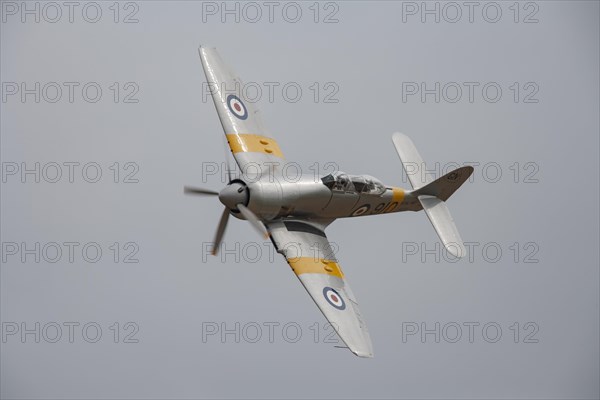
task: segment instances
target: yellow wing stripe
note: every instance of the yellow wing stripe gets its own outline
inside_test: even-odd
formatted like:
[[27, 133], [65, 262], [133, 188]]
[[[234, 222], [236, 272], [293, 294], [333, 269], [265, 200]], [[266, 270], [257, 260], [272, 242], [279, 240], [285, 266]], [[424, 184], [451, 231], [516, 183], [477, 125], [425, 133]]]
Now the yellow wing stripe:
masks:
[[274, 139], [264, 136], [253, 134], [227, 134], [226, 137], [230, 147], [233, 153], [244, 152], [255, 152], [269, 154], [280, 158], [284, 158], [278, 144]]
[[297, 258], [291, 258], [287, 261], [296, 275], [299, 275], [307, 273], [316, 273], [332, 275], [343, 279], [344, 275], [338, 263], [331, 260], [319, 259], [312, 257], [299, 257]]

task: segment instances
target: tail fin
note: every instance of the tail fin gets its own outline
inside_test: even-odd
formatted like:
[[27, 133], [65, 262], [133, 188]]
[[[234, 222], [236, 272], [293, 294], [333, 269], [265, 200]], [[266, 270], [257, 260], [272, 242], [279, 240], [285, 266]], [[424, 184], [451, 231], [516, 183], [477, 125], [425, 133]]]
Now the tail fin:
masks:
[[459, 258], [466, 255], [466, 249], [447, 206], [445, 202], [469, 177], [473, 171], [473, 167], [467, 166], [456, 169], [433, 181], [423, 174], [414, 174], [415, 166], [422, 168], [424, 163], [414, 144], [408, 136], [400, 133], [396, 133], [391, 137], [403, 165], [405, 171], [414, 189], [412, 195], [417, 197], [442, 242], [449, 253]]
[[433, 196], [443, 201], [445, 201], [468, 179], [474, 170], [472, 166], [465, 166], [454, 170], [439, 178], [434, 181], [429, 183], [424, 186], [417, 189], [412, 194], [418, 196], [424, 195]]

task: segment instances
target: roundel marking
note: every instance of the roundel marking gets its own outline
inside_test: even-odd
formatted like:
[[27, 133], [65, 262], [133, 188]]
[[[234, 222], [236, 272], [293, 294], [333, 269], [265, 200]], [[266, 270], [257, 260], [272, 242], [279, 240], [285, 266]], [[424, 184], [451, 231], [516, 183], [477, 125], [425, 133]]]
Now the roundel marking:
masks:
[[370, 210], [370, 205], [366, 204], [362, 206], [361, 206], [355, 210], [352, 214], [352, 216], [359, 216], [364, 214], [368, 211]]
[[458, 174], [457, 172], [453, 172], [449, 174], [447, 178], [449, 180], [456, 180], [458, 178]]
[[229, 109], [238, 119], [245, 120], [248, 116], [248, 112], [244, 104], [239, 97], [231, 94], [227, 98], [226, 102]]
[[334, 289], [330, 287], [324, 287], [323, 292], [323, 294], [328, 303], [338, 310], [343, 310], [347, 307], [346, 306], [345, 302], [341, 295]]

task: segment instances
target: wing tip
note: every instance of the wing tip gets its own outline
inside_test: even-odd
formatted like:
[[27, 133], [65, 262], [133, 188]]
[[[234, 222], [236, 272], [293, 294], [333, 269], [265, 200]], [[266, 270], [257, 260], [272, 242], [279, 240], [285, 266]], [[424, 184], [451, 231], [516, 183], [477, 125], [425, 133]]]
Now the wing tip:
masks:
[[345, 342], [351, 352], [355, 355], [361, 358], [374, 358], [373, 346], [370, 338], [367, 332], [366, 334], [362, 339], [363, 340], [356, 341], [352, 344]]
[[214, 46], [199, 44], [198, 49], [198, 53], [199, 53], [201, 57], [206, 57], [209, 53], [212, 49], [212, 51], [216, 51], [216, 47]]
[[447, 251], [453, 256], [459, 259], [461, 259], [465, 257], [467, 252], [466, 248], [461, 239], [461, 241], [452, 242], [448, 243], [444, 243], [444, 245]]
[[410, 140], [409, 136], [401, 132], [397, 131], [392, 134], [392, 140], [399, 140], [408, 139]]
[[357, 356], [361, 358], [374, 358], [374, 355], [372, 351], [364, 352], [365, 351], [356, 350], [352, 350], [351, 348], [351, 352]]

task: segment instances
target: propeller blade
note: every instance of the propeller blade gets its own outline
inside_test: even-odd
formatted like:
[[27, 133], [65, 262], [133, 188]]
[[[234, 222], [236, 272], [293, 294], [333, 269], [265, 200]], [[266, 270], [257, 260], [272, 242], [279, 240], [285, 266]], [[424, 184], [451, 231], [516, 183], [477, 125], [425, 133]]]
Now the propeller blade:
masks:
[[231, 182], [233, 178], [232, 177], [230, 161], [230, 157], [229, 155], [231, 152], [229, 145], [226, 139], [223, 141], [224, 147], [224, 152], [226, 164], [228, 178], [228, 182]]
[[215, 191], [206, 189], [193, 187], [185, 186], [184, 187], [184, 192], [185, 194], [206, 195], [212, 195], [210, 196], [218, 195], [219, 193]]
[[226, 159], [227, 163], [227, 170], [229, 182], [231, 182], [233, 180], [232, 176], [230, 163], [229, 158]]
[[260, 234], [264, 236], [264, 238], [268, 238], [269, 236], [268, 232], [262, 223], [254, 213], [245, 206], [240, 203], [236, 206], [242, 214], [252, 225]]
[[217, 255], [223, 237], [230, 213], [229, 209], [224, 208], [218, 227], [213, 243], [212, 255]]

